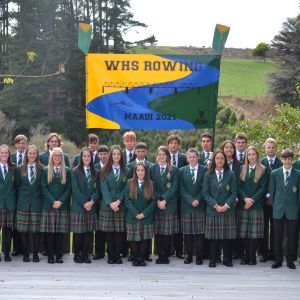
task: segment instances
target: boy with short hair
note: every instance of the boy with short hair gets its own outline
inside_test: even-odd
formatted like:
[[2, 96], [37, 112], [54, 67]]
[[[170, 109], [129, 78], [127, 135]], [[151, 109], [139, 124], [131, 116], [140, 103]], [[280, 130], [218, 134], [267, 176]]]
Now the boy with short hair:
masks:
[[246, 150], [247, 146], [247, 138], [245, 134], [243, 133], [237, 133], [235, 137], [236, 154], [237, 160], [239, 160], [243, 165], [245, 161]]
[[202, 133], [200, 137], [200, 142], [202, 150], [199, 154], [200, 155], [200, 159], [199, 162], [201, 165], [208, 166], [213, 154], [212, 147], [213, 137], [211, 133], [205, 132], [206, 133]]
[[16, 152], [11, 155], [12, 162], [17, 165], [20, 165], [24, 163], [25, 155], [25, 151], [28, 145], [28, 140], [26, 136], [21, 134], [19, 135], [17, 135], [14, 140], [14, 144], [16, 149]]
[[133, 131], [127, 131], [129, 132], [125, 132], [123, 136], [123, 143], [125, 147], [125, 149], [122, 153], [125, 163], [126, 164], [127, 164], [134, 161], [136, 158], [134, 151], [134, 149], [136, 145], [137, 140], [136, 135]]

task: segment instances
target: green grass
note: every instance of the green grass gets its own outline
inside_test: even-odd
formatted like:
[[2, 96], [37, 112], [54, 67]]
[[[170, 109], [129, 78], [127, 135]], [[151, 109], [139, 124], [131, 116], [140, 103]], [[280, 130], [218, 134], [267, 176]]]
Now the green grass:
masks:
[[179, 55], [183, 53], [179, 53], [181, 52], [174, 49], [174, 50], [167, 47], [160, 47], [152, 46], [154, 47], [143, 48], [139, 47], [128, 50], [127, 53], [145, 54], [149, 54], [166, 55]]
[[276, 70], [276, 62], [268, 60], [268, 61], [259, 60], [241, 59], [221, 59], [221, 70], [220, 74], [219, 95], [222, 96], [226, 96], [228, 95], [258, 97], [262, 96], [267, 93], [268, 89], [267, 79], [267, 74]]

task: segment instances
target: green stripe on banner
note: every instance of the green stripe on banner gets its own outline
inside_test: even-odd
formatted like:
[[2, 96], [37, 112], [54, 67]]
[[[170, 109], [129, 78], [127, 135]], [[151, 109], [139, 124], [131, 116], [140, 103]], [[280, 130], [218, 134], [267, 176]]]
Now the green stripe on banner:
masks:
[[78, 28], [78, 48], [85, 54], [89, 52], [90, 44], [91, 44], [92, 28], [90, 24], [86, 23], [79, 23]]
[[230, 27], [224, 25], [218, 24], [216, 24], [213, 41], [213, 45], [212, 46], [216, 53], [220, 55], [222, 52], [225, 46], [226, 41], [230, 30]]

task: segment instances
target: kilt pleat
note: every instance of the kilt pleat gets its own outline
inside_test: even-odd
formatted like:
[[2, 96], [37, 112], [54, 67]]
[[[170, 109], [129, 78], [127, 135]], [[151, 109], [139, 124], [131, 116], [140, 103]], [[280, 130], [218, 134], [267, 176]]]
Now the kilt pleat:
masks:
[[12, 228], [14, 224], [14, 211], [10, 211], [4, 208], [3, 208], [1, 209], [0, 210], [0, 227], [3, 228], [7, 228], [11, 227]]
[[172, 235], [179, 232], [179, 223], [177, 214], [166, 214], [160, 210], [157, 210], [155, 215], [154, 232], [155, 234], [168, 235]]
[[236, 239], [237, 237], [237, 229], [235, 216], [234, 214], [230, 215], [219, 214], [215, 216], [206, 216], [205, 237], [207, 239], [215, 239], [219, 240], [228, 239]]
[[52, 211], [43, 211], [41, 217], [41, 221], [40, 230], [41, 232], [52, 233], [68, 233], [70, 230], [70, 215], [69, 211], [50, 210]]
[[126, 212], [124, 211], [115, 212], [111, 210], [103, 209], [105, 210], [100, 210], [99, 213], [97, 225], [97, 230], [99, 230], [105, 232], [126, 232], [125, 221]]
[[130, 241], [140, 241], [150, 239], [154, 238], [153, 237], [154, 229], [154, 225], [152, 224], [146, 224], [148, 225], [143, 224], [139, 219], [135, 224], [126, 224], [127, 240]]
[[193, 211], [190, 213], [182, 213], [181, 218], [181, 232], [184, 234], [204, 234], [205, 232], [205, 213], [203, 212]]
[[82, 233], [93, 232], [96, 228], [96, 223], [97, 219], [96, 217], [96, 213], [92, 211], [84, 211], [83, 213], [75, 212], [71, 212], [70, 216], [71, 218], [71, 232], [76, 233]]
[[35, 233], [40, 232], [40, 224], [41, 214], [40, 212], [36, 212], [26, 211], [27, 212], [21, 211], [17, 211], [16, 213], [16, 217], [15, 228], [20, 232], [30, 232]]
[[238, 237], [241, 238], [259, 239], [264, 237], [264, 214], [263, 209], [247, 210], [238, 209], [237, 217], [237, 221]]

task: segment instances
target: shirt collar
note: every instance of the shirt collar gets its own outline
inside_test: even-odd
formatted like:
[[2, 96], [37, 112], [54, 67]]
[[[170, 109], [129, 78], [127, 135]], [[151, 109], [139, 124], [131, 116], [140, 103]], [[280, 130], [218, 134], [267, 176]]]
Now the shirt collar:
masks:
[[192, 169], [197, 170], [198, 170], [198, 164], [193, 167], [190, 165], [189, 164], [190, 170], [194, 170]]
[[7, 166], [5, 167], [8, 168], [8, 164], [6, 163], [7, 164], [0, 163], [0, 167], [3, 168], [3, 166]]
[[220, 171], [223, 176], [224, 170], [225, 169], [223, 169], [219, 171], [216, 169], [215, 168], [215, 173], [218, 175]]
[[288, 174], [290, 175], [292, 170], [292, 166], [289, 170], [286, 170], [283, 166], [283, 174], [285, 175], [286, 172], [290, 173]]

